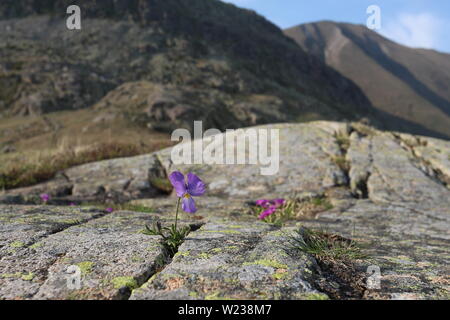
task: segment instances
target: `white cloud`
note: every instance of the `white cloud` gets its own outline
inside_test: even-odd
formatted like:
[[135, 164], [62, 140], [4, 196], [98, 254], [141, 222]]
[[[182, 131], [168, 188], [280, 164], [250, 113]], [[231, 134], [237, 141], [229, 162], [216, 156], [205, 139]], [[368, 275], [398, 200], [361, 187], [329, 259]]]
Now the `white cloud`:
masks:
[[441, 36], [444, 29], [444, 22], [432, 14], [428, 13], [411, 14], [409, 13], [403, 13], [398, 16], [396, 20], [388, 21], [380, 31], [381, 34], [397, 42], [411, 47], [428, 48], [436, 48], [440, 46], [441, 42]]

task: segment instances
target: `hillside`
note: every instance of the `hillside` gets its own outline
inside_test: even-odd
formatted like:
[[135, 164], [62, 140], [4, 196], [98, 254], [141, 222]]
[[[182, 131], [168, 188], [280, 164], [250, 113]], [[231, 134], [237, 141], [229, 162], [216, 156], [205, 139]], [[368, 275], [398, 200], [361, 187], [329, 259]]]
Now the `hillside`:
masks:
[[[2, 110], [5, 115], [24, 115], [87, 108], [98, 102], [109, 92], [127, 82], [144, 81], [161, 85], [158, 90], [149, 90], [149, 95], [154, 91], [161, 94], [131, 113], [140, 117], [141, 122], [170, 122], [174, 112], [178, 119], [188, 118], [189, 111], [196, 108], [200, 114], [205, 114], [200, 108], [206, 109], [205, 121], [219, 127], [234, 126], [292, 119], [302, 120], [301, 116], [313, 111], [331, 117], [357, 117], [367, 113], [370, 105], [356, 86], [316, 59], [306, 54], [278, 28], [257, 14], [214, 0], [196, 0], [192, 1], [172, 0], [95, 1], [88, 4], [80, 2], [83, 15], [83, 28], [80, 32], [67, 30], [65, 26], [65, 9], [74, 1], [54, 0], [50, 1], [3, 1], [0, 5], [0, 28], [7, 31], [0, 34], [1, 46], [0, 74]], [[163, 92], [185, 90], [188, 97], [184, 99]], [[156, 114], [161, 105], [165, 105], [160, 120]], [[131, 88], [127, 92], [131, 99], [136, 89]], [[122, 112], [130, 106], [121, 104]], [[223, 123], [223, 116], [230, 123]]]
[[292, 38], [308, 53], [313, 55], [356, 83], [376, 108], [391, 115], [420, 125], [428, 129], [436, 131], [448, 138], [450, 137], [450, 55], [430, 50], [409, 48], [393, 42], [361, 25], [357, 25], [325, 21], [301, 25], [285, 30], [285, 34]]

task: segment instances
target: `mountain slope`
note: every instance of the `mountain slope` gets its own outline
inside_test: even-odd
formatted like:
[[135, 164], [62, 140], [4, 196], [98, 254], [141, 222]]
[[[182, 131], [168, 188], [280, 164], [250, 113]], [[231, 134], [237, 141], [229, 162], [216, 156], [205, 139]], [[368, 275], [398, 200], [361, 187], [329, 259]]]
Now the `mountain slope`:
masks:
[[[109, 92], [126, 82], [145, 81], [167, 85], [206, 89], [226, 96], [199, 104], [198, 93], [192, 93], [191, 107], [228, 109], [239, 101], [255, 100], [253, 94], [271, 96], [270, 101], [262, 104], [275, 111], [267, 115], [256, 104], [248, 103], [232, 113], [232, 126], [273, 121], [283, 121], [299, 117], [310, 109], [333, 118], [358, 117], [366, 114], [371, 107], [366, 98], [354, 84], [303, 51], [278, 28], [253, 12], [214, 0], [132, 0], [77, 2], [65, 0], [39, 1], [28, 0], [20, 1], [7, 0], [0, 3], [0, 28], [7, 31], [0, 35], [1, 50], [0, 99], [6, 114], [37, 114], [69, 109], [86, 108], [97, 102]], [[83, 30], [70, 31], [65, 28], [66, 9], [68, 5], [77, 3], [81, 6]], [[151, 118], [153, 105], [149, 105], [145, 113]], [[274, 97], [282, 102], [273, 105]]]
[[409, 48], [395, 43], [368, 29], [363, 26], [325, 21], [302, 25], [285, 30], [285, 34], [294, 39], [303, 49], [321, 60], [355, 82], [363, 91], [375, 107], [382, 111], [400, 118], [423, 126], [431, 130], [435, 130], [450, 138], [450, 55], [429, 50]]

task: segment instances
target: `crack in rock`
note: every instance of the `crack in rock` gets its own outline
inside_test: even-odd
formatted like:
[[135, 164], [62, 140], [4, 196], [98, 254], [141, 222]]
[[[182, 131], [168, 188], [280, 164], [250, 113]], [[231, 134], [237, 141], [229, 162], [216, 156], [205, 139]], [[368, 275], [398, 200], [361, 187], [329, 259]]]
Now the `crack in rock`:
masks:
[[415, 161], [411, 161], [413, 165], [420, 170], [431, 179], [436, 182], [448, 188], [450, 187], [450, 177], [444, 174], [440, 169], [435, 167], [431, 162], [427, 160], [416, 151], [416, 146], [427, 146], [427, 142], [419, 137], [410, 136], [410, 140], [403, 138], [401, 134], [391, 133], [397, 143], [412, 156]]

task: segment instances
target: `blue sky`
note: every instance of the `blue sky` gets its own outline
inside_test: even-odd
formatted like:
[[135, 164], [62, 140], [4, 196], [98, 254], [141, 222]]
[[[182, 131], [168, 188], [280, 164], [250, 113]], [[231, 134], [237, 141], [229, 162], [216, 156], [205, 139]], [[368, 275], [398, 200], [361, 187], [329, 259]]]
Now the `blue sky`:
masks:
[[239, 6], [254, 10], [282, 28], [290, 27], [298, 24], [322, 20], [329, 20], [365, 24], [368, 16], [365, 11], [369, 5], [378, 5], [381, 10], [381, 28], [378, 32], [395, 41], [411, 47], [430, 48], [450, 53], [450, 0], [444, 0], [314, 0], [222, 0]]

